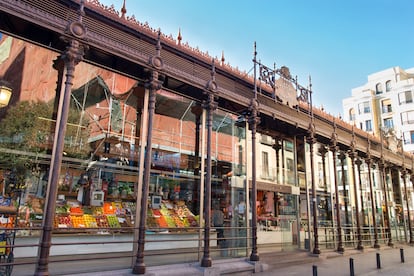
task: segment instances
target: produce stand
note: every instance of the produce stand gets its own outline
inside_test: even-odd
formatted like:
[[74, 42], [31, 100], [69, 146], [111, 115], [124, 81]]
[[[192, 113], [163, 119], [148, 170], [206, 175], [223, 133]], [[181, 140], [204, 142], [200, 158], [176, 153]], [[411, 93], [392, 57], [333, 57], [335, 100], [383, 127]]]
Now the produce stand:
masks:
[[16, 233], [15, 229], [17, 224], [17, 209], [13, 206], [12, 202], [14, 202], [9, 198], [5, 198], [0, 195], [0, 264], [1, 262], [0, 271], [0, 275], [8, 276], [12, 274], [14, 258], [13, 250], [15, 241]]

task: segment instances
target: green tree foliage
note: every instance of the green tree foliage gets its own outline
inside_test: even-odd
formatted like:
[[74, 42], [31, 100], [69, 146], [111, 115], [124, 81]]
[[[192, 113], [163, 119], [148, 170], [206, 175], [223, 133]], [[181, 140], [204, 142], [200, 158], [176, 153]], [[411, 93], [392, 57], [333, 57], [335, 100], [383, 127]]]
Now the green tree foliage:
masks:
[[[1, 148], [11, 149], [15, 149], [20, 152], [35, 153], [51, 153], [54, 138], [55, 124], [53, 113], [53, 103], [22, 101], [11, 107], [10, 107], [5, 117], [0, 122], [0, 144]], [[89, 134], [86, 120], [80, 121], [81, 113], [76, 109], [71, 107], [69, 113], [65, 139], [64, 151], [67, 156], [83, 158], [89, 156], [90, 148], [87, 142]]]

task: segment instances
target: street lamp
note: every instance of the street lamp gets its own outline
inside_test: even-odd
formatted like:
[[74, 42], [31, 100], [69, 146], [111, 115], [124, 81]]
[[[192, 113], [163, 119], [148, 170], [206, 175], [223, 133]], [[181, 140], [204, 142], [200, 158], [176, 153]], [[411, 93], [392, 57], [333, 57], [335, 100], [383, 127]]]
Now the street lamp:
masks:
[[0, 85], [0, 108], [4, 107], [8, 105], [12, 94], [12, 89], [9, 87], [4, 85]]

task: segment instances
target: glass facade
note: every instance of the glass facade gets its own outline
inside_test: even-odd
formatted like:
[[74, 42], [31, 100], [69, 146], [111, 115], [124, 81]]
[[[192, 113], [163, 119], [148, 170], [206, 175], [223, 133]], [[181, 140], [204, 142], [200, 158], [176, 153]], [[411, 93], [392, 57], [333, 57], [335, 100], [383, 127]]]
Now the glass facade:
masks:
[[[56, 235], [63, 233], [85, 233], [94, 235], [119, 231], [132, 233], [138, 217], [137, 197], [141, 197], [144, 146], [148, 121], [148, 98], [145, 90], [136, 79], [92, 65], [82, 61], [76, 68], [64, 145], [54, 226]], [[3, 60], [0, 72], [12, 90], [12, 97], [7, 107], [1, 110], [0, 150], [2, 183], [1, 190], [2, 198], [13, 198], [19, 214], [18, 226], [41, 226], [45, 209], [52, 150], [60, 88], [56, 83], [59, 79], [59, 71], [53, 68], [58, 54], [52, 51], [18, 39], [3, 35], [1, 46], [3, 51], [9, 53]], [[205, 114], [201, 102], [161, 89], [157, 94], [152, 136], [152, 154], [150, 176], [147, 221], [147, 233], [155, 236], [167, 232], [189, 241], [183, 246], [198, 248], [197, 236], [202, 226], [203, 206], [206, 166], [206, 129]], [[212, 206], [224, 213], [224, 223], [212, 232], [220, 232], [224, 228], [224, 236], [212, 236], [212, 243], [234, 248], [243, 247], [243, 251], [233, 250], [233, 255], [246, 255], [248, 218], [251, 217], [246, 186], [246, 126], [238, 124], [237, 115], [218, 109], [213, 113], [212, 158]], [[169, 243], [157, 244], [156, 239], [146, 248], [171, 249]], [[18, 236], [38, 236], [39, 231], [18, 231]]]

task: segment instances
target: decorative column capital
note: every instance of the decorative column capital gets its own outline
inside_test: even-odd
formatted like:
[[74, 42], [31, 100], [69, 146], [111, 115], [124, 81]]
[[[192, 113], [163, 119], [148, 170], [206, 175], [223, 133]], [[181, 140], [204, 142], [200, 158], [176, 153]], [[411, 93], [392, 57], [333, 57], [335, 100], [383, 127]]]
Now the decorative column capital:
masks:
[[257, 99], [256, 98], [252, 98], [250, 101], [250, 104], [248, 110], [249, 110], [248, 121], [250, 130], [252, 126], [256, 127], [261, 121], [259, 116], [259, 103]]
[[274, 137], [275, 141], [275, 142], [272, 146], [272, 147], [277, 153], [282, 147], [282, 145], [279, 137]]
[[358, 166], [356, 167], [360, 167], [362, 165], [362, 161], [360, 157], [356, 156], [355, 159], [355, 164]]
[[81, 0], [78, 12], [78, 21], [69, 22], [66, 28], [64, 34], [59, 38], [63, 41], [68, 44], [65, 50], [62, 55], [62, 58], [70, 69], [74, 69], [77, 64], [83, 60], [84, 53], [88, 48], [86, 41], [87, 30], [83, 22], [83, 16], [85, 15], [84, 8], [84, 2], [85, 1]]
[[307, 129], [307, 134], [308, 134], [306, 139], [309, 144], [314, 144], [318, 141], [317, 140], [315, 137], [315, 125], [313, 119], [313, 117], [311, 121], [309, 124], [308, 131]]
[[150, 73], [145, 83], [145, 87], [154, 91], [160, 90], [164, 81], [165, 77], [161, 72], [164, 68], [164, 65], [163, 60], [161, 57], [161, 51], [162, 47], [161, 44], [161, 32], [159, 29], [158, 32], [157, 42], [155, 46], [156, 50], [156, 54], [155, 55], [150, 57], [148, 61], [148, 65], [151, 67], [145, 70]]
[[328, 149], [325, 145], [321, 145], [318, 150], [318, 153], [322, 156], [320, 157], [325, 158], [327, 151], [328, 153]]
[[339, 156], [338, 154], [338, 158], [342, 161], [340, 162], [344, 163], [344, 159], [345, 160], [347, 156], [346, 155], [343, 151], [340, 151]]
[[348, 151], [348, 155], [350, 159], [354, 162], [357, 160], [354, 160], [358, 158], [358, 155], [356, 151], [351, 149], [352, 150]]
[[407, 170], [403, 167], [401, 169], [401, 175], [405, 180], [405, 178], [407, 174]]
[[207, 82], [205, 86], [205, 90], [203, 92], [204, 96], [205, 94], [207, 99], [203, 100], [202, 107], [207, 110], [209, 111], [213, 111], [217, 109], [218, 105], [216, 101], [218, 87], [215, 81], [215, 67], [214, 60], [212, 60], [212, 64], [211, 77]]
[[334, 121], [334, 131], [332, 133], [330, 141], [331, 143], [329, 147], [329, 149], [333, 152], [339, 151], [338, 150], [338, 145], [337, 147], [338, 141], [337, 142], [338, 136], [336, 132], [336, 124]]
[[380, 159], [378, 163], [379, 168], [382, 170], [387, 168], [387, 166], [386, 162], [382, 159]]

